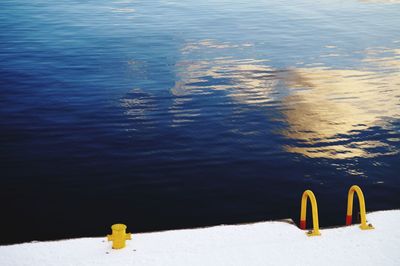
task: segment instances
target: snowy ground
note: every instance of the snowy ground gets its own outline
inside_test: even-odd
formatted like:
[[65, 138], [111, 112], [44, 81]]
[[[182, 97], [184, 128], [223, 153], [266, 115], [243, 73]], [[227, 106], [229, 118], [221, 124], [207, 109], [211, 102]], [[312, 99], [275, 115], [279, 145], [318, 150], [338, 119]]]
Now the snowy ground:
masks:
[[8, 246], [0, 246], [0, 266], [17, 265], [162, 265], [183, 265], [187, 266], [200, 265], [381, 265], [400, 265], [400, 210], [370, 213], [367, 215], [368, 221], [374, 225], [376, 229], [364, 231], [360, 230], [357, 225], [348, 227], [321, 230], [322, 235], [318, 237], [307, 237], [304, 232], [295, 226], [284, 222], [266, 222], [253, 224], [232, 226], [220, 226], [200, 229], [169, 231], [153, 233], [133, 234], [125, 249], [119, 250], [111, 250], [111, 242], [107, 242], [105, 238], [86, 238], [49, 242], [28, 243]]

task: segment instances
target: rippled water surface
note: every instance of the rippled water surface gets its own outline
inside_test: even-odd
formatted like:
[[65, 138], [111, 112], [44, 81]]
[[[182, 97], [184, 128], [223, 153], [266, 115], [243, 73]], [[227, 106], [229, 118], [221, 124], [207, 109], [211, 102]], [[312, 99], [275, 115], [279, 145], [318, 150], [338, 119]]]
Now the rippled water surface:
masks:
[[301, 192], [312, 188], [318, 200], [321, 226], [344, 224], [347, 189], [353, 184], [361, 185], [367, 200], [367, 210], [400, 208], [400, 1], [343, 1], [337, 0], [261, 1], [143, 1], [1, 0], [0, 5], [0, 160], [0, 243], [7, 243], [106, 234], [111, 223], [122, 221], [135, 232], [291, 218], [298, 221]]

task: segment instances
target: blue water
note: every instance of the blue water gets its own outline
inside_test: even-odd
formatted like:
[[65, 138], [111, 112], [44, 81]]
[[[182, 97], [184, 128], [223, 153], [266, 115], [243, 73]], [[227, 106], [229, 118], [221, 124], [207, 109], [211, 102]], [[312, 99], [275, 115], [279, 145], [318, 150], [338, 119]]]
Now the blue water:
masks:
[[291, 218], [298, 222], [301, 193], [312, 188], [318, 200], [321, 227], [344, 224], [347, 190], [353, 184], [360, 184], [366, 197], [367, 211], [400, 208], [400, 4], [396, 1], [342, 1], [338, 0], [262, 1], [131, 1], [1, 0], [0, 5], [0, 193], [0, 243], [106, 235], [112, 222], [125, 222], [131, 232], [138, 232]]

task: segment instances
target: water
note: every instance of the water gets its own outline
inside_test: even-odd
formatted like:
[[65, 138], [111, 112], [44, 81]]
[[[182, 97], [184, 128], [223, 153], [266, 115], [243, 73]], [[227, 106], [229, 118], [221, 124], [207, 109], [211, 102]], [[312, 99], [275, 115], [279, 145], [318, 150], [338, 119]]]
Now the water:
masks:
[[2, 0], [0, 4], [0, 170], [0, 243], [105, 235], [113, 222], [124, 222], [132, 232], [138, 232], [291, 218], [298, 222], [301, 194], [306, 189], [312, 189], [318, 198], [321, 227], [344, 224], [347, 190], [353, 184], [359, 184], [365, 193], [368, 211], [400, 208], [400, 119], [400, 6], [397, 1], [274, 1], [97, 1]]

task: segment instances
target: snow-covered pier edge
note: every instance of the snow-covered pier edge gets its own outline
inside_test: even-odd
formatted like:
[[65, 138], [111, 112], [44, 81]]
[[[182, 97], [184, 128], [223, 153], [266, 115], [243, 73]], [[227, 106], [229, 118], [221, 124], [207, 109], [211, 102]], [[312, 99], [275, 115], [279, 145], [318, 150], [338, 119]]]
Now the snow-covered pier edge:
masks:
[[326, 229], [321, 229], [321, 236], [309, 237], [295, 225], [277, 221], [240, 225], [218, 226], [206, 228], [134, 234], [134, 228], [127, 228], [133, 231], [132, 240], [127, 241], [127, 247], [121, 250], [111, 250], [111, 243], [106, 241], [106, 237], [84, 238], [56, 241], [27, 243], [5, 246], [0, 246], [0, 266], [15, 265], [163, 265], [302, 265], [400, 265], [400, 210], [393, 210], [368, 213], [368, 222], [374, 225], [374, 230], [360, 230], [358, 225]]

